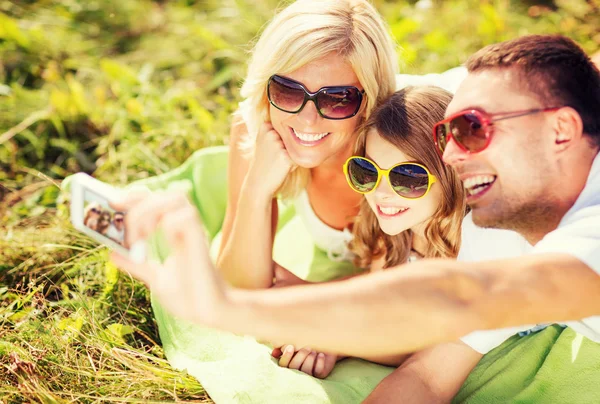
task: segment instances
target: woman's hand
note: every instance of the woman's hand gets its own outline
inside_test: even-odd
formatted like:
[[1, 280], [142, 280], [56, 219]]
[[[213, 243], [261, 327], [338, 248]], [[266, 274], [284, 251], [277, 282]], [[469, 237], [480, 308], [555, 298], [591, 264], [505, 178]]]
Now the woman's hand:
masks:
[[285, 345], [273, 349], [272, 356], [279, 360], [279, 366], [291, 369], [299, 370], [314, 377], [322, 379], [326, 378], [334, 368], [337, 361], [343, 358], [333, 354], [319, 353], [312, 350], [308, 347], [301, 348], [296, 352], [293, 345]]
[[261, 127], [257, 136], [254, 154], [251, 161], [248, 175], [246, 180], [254, 191], [258, 190], [267, 194], [273, 196], [278, 189], [283, 183], [289, 172], [295, 167], [289, 155], [279, 134], [270, 123], [264, 123]]
[[215, 271], [209, 256], [207, 241], [197, 210], [183, 193], [155, 193], [143, 192], [130, 194], [122, 200], [111, 204], [114, 209], [127, 212], [125, 218], [126, 237], [128, 245], [145, 240], [158, 229], [162, 230], [170, 249], [170, 254], [163, 264], [151, 261], [137, 265], [114, 251], [110, 259], [118, 266], [145, 283], [165, 308], [180, 317], [207, 325], [213, 325], [225, 309], [226, 296], [225, 285]]

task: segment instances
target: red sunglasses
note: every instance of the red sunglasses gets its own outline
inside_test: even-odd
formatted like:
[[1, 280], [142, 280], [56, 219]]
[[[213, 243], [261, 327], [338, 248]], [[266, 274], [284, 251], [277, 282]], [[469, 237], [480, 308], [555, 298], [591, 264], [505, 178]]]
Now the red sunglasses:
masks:
[[563, 107], [551, 107], [503, 113], [490, 114], [480, 110], [476, 109], [467, 110], [459, 112], [437, 123], [433, 128], [433, 133], [434, 141], [440, 154], [443, 155], [446, 147], [452, 138], [462, 150], [469, 153], [477, 153], [482, 151], [487, 148], [491, 140], [493, 124], [498, 121], [515, 118], [538, 113], [558, 110]]

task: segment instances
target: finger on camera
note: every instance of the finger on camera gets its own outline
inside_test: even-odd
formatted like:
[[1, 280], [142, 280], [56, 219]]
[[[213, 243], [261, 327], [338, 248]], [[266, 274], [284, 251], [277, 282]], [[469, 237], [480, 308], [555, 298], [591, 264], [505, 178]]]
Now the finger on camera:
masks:
[[171, 212], [165, 213], [160, 221], [159, 226], [162, 230], [166, 240], [172, 251], [172, 255], [176, 262], [175, 269], [180, 272], [179, 279], [185, 283], [199, 279], [198, 266], [204, 261], [205, 257], [202, 252], [207, 253], [208, 247], [201, 221], [196, 208], [190, 204]]
[[157, 193], [151, 198], [147, 198], [141, 201], [130, 210], [128, 212], [125, 219], [126, 223], [126, 237], [129, 245], [133, 245], [134, 241], [147, 238], [151, 233], [155, 231], [163, 216], [167, 213], [178, 209], [189, 203], [184, 193]]
[[116, 211], [120, 211], [125, 212], [129, 210], [133, 207], [138, 204], [143, 200], [149, 197], [152, 193], [147, 189], [140, 189], [138, 190], [124, 193], [118, 198], [109, 201], [109, 206]]

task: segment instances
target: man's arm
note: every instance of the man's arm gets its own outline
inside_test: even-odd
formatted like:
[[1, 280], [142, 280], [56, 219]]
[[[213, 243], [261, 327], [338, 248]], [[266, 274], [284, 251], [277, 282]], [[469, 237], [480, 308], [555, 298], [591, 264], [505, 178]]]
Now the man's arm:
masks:
[[387, 271], [341, 282], [264, 291], [250, 291], [230, 290], [227, 295], [232, 303], [219, 316], [213, 316], [214, 326], [235, 332], [255, 335], [263, 338], [310, 345], [314, 349], [357, 356], [378, 355], [405, 352], [413, 352], [437, 343], [454, 340], [474, 330], [499, 328], [534, 323], [574, 320], [600, 314], [600, 276], [576, 258], [565, 254], [538, 254], [511, 259], [474, 263], [457, 262], [448, 260], [425, 260], [394, 271]]
[[[180, 317], [237, 333], [254, 335], [265, 340], [285, 341], [294, 345], [308, 345], [317, 350], [354, 356], [372, 356], [417, 351], [434, 344], [455, 340], [473, 331], [536, 323], [575, 320], [600, 314], [600, 276], [580, 260], [569, 254], [539, 253], [509, 259], [468, 263], [449, 260], [424, 260], [392, 270], [371, 274], [341, 282], [254, 291], [229, 288], [223, 281], [211, 263], [206, 240], [196, 209], [183, 194], [172, 194], [151, 198], [135, 195], [119, 204], [144, 213], [144, 221], [127, 220], [130, 242], [146, 239], [157, 227], [161, 228], [172, 252], [163, 264], [150, 261], [139, 265], [113, 254], [114, 262], [147, 283], [164, 307]], [[583, 255], [592, 259], [597, 251], [593, 239], [584, 244]], [[550, 239], [542, 248], [557, 248]]]

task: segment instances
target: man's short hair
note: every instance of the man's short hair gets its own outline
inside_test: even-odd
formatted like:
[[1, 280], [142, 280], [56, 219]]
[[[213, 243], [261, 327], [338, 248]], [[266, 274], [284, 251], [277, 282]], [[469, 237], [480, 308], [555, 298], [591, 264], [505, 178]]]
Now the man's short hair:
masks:
[[529, 35], [515, 39], [487, 46], [471, 56], [467, 62], [467, 68], [470, 73], [493, 68], [505, 68], [514, 69], [520, 85], [536, 96], [544, 107], [569, 106], [578, 112], [583, 122], [583, 132], [592, 138], [595, 145], [600, 146], [600, 71], [582, 49], [571, 39], [558, 35]]

